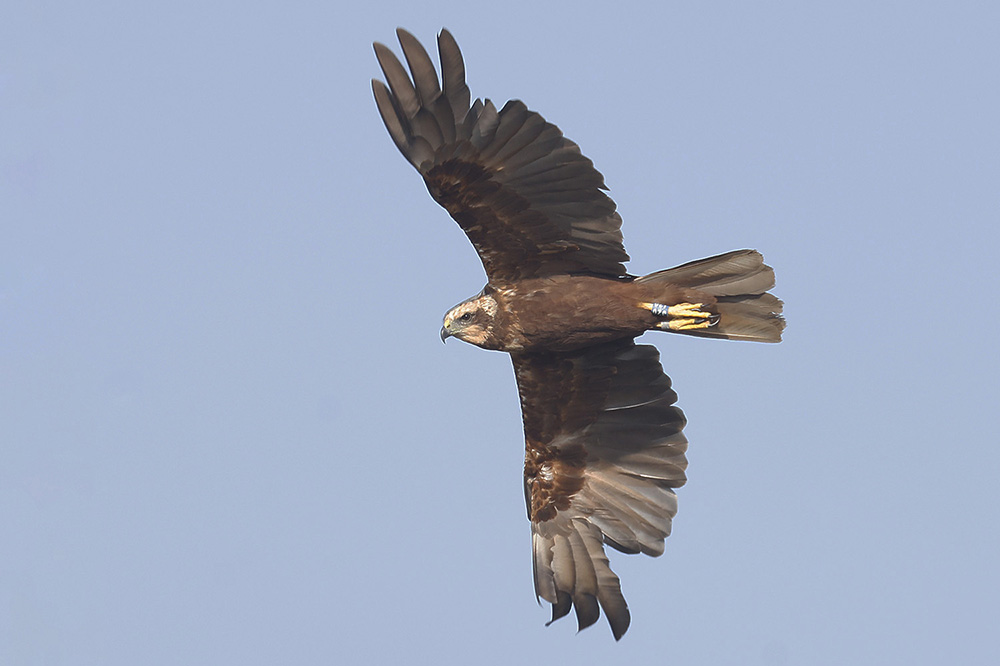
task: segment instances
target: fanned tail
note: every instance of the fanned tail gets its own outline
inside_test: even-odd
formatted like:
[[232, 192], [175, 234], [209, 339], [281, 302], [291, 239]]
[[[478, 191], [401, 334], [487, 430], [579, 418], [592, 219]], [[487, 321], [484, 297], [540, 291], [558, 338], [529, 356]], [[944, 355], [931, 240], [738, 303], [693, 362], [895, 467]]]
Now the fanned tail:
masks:
[[635, 283], [655, 284], [659, 283], [698, 291], [713, 297], [715, 301], [707, 310], [720, 318], [709, 327], [675, 331], [686, 335], [773, 343], [780, 342], [785, 323], [781, 314], [783, 305], [781, 300], [766, 292], [775, 285], [774, 270], [763, 262], [763, 256], [755, 250], [739, 250], [660, 271], [638, 278]]

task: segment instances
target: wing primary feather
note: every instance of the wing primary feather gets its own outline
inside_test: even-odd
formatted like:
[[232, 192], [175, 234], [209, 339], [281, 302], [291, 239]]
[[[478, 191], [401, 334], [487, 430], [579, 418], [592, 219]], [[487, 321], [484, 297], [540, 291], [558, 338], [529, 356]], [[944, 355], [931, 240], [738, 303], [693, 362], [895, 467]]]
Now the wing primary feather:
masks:
[[537, 598], [543, 599], [550, 603], [554, 603], [558, 600], [557, 591], [552, 571], [552, 550], [547, 539], [537, 532], [532, 533], [534, 585]]
[[463, 56], [454, 38], [447, 29], [443, 29], [438, 37], [438, 44], [442, 74], [442, 82], [445, 96], [451, 105], [454, 118], [459, 121], [464, 119], [469, 109], [471, 94], [466, 82], [466, 73]]
[[405, 57], [410, 68], [418, 97], [422, 104], [427, 105], [433, 103], [440, 93], [438, 78], [431, 59], [419, 41], [410, 33], [402, 28], [397, 28], [397, 35]]
[[412, 83], [402, 65], [389, 48], [383, 44], [377, 42], [373, 45], [377, 59], [392, 93], [407, 118], [412, 118], [420, 108], [420, 103]]
[[385, 84], [376, 79], [372, 79], [372, 86], [378, 109], [381, 117], [392, 139], [403, 155], [409, 160], [408, 149], [408, 141], [409, 129], [403, 125], [406, 120], [396, 102], [396, 98], [392, 96]]
[[441, 122], [429, 108], [421, 108], [418, 112], [411, 120], [411, 126], [413, 134], [417, 138], [426, 141], [434, 152], [444, 143], [444, 133], [441, 128]]
[[557, 594], [557, 599], [552, 605], [552, 615], [550, 621], [546, 623], [547, 627], [557, 620], [567, 615], [570, 611], [572, 607], [572, 598], [568, 593], [560, 591]]
[[552, 558], [551, 562], [553, 575], [558, 590], [572, 591], [575, 587], [575, 566], [573, 560], [571, 544], [566, 536], [557, 534], [552, 538]]
[[455, 138], [455, 115], [448, 100], [442, 96], [438, 78], [431, 59], [427, 52], [416, 38], [406, 30], [398, 27], [397, 35], [412, 76], [421, 107], [414, 122], [417, 131], [427, 136], [429, 142], [436, 151], [442, 144], [453, 142]]
[[608, 559], [604, 551], [599, 534], [589, 524], [586, 529], [581, 529], [580, 533], [590, 561], [593, 565], [597, 581], [597, 591], [596, 595], [612, 630], [613, 636], [617, 642], [626, 632], [630, 624], [630, 615], [627, 604], [621, 590], [620, 581], [610, 568]]
[[597, 600], [598, 584], [595, 567], [584, 541], [581, 531], [590, 527], [581, 521], [574, 521], [573, 528], [569, 535], [569, 539], [575, 572], [575, 583], [572, 595], [578, 623], [578, 631], [595, 624], [600, 616], [599, 605]]

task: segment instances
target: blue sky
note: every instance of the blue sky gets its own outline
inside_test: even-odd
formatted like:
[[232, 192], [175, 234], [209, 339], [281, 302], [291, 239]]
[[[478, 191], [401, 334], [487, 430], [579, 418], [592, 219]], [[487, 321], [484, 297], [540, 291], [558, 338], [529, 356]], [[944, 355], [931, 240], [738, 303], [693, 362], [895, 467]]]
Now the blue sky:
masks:
[[[0, 18], [0, 540], [0, 663], [21, 664], [513, 663], [618, 660], [695, 664], [994, 663], [1000, 655], [994, 635], [1000, 580], [997, 315], [1000, 166], [999, 9], [988, 2], [688, 3], [379, 3], [367, 8], [315, 2], [19, 3]], [[740, 247], [758, 248], [775, 268], [789, 326], [780, 346], [653, 335], [689, 420], [689, 478], [664, 556], [657, 559], [611, 554], [634, 618], [628, 635], [616, 645], [604, 622], [576, 636], [572, 618], [544, 628], [548, 613], [534, 604], [520, 470], [523, 452], [517, 399], [508, 358], [437, 338], [443, 311], [483, 287], [483, 271], [470, 245], [391, 144], [371, 100], [375, 39], [394, 46], [394, 28], [404, 25], [426, 44], [446, 25], [464, 50], [473, 96], [522, 99], [562, 128], [601, 169], [622, 214], [631, 272], [644, 273]]]

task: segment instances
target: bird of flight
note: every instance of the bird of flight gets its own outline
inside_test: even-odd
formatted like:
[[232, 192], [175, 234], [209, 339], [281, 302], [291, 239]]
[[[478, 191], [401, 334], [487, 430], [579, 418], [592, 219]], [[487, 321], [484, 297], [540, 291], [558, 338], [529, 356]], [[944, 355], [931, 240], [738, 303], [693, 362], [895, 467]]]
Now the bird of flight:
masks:
[[444, 317], [441, 339], [450, 337], [511, 355], [520, 397], [525, 438], [524, 491], [531, 528], [535, 595], [552, 604], [552, 622], [575, 609], [580, 630], [597, 622], [602, 608], [617, 641], [627, 631], [631, 617], [618, 578], [610, 568], [603, 544], [625, 553], [662, 554], [676, 508], [675, 489], [685, 483], [687, 441], [682, 431], [686, 421], [653, 345], [635, 345], [634, 337], [653, 329], [702, 337], [779, 343], [784, 324], [781, 300], [766, 292], [775, 285], [773, 272], [755, 250], [740, 250], [639, 277], [628, 275], [617, 206], [606, 194], [603, 177], [559, 129], [515, 99], [498, 111], [490, 100], [471, 102], [462, 53], [447, 29], [438, 34], [441, 82], [425, 49], [408, 31], [396, 32], [411, 74], [384, 44], [373, 45], [387, 84], [372, 80], [377, 108], [394, 143], [423, 178], [432, 197], [449, 212], [469, 238], [481, 258], [488, 280], [481, 292], [450, 309]]

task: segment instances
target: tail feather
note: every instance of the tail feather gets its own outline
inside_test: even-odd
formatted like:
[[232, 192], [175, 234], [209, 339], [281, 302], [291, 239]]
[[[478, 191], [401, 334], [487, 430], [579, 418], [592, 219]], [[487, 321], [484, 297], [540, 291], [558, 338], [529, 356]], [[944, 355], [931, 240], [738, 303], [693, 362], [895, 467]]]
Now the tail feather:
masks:
[[717, 302], [707, 309], [721, 316], [718, 323], [708, 328], [676, 331], [683, 334], [706, 337], [765, 342], [780, 342], [785, 323], [781, 314], [783, 305], [779, 299], [766, 292], [775, 285], [774, 270], [763, 262], [762, 254], [754, 250], [740, 250], [696, 261], [638, 278], [637, 283], [659, 283], [696, 290], [713, 297]]
[[785, 327], [785, 321], [781, 315], [783, 303], [771, 294], [767, 293], [756, 296], [739, 296], [720, 298], [713, 309], [721, 316], [718, 324], [710, 328], [692, 331], [689, 333], [706, 337], [774, 343], [780, 342], [782, 333]]

